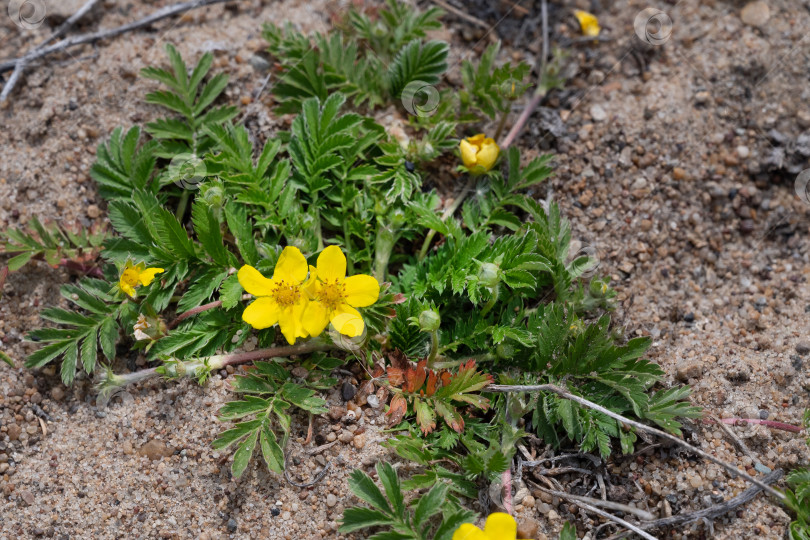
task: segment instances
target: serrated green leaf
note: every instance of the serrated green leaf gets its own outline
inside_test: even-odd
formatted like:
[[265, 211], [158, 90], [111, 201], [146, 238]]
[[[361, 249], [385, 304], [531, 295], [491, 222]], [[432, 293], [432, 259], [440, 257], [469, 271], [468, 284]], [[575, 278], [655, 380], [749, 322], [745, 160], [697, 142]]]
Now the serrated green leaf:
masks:
[[239, 479], [244, 472], [249, 462], [255, 448], [259, 432], [258, 430], [254, 430], [246, 437], [244, 441], [240, 443], [234, 455], [231, 470], [234, 477]]
[[359, 498], [369, 504], [374, 508], [388, 515], [392, 515], [392, 510], [382, 493], [369, 476], [360, 470], [355, 470], [350, 474], [349, 484], [351, 491]]

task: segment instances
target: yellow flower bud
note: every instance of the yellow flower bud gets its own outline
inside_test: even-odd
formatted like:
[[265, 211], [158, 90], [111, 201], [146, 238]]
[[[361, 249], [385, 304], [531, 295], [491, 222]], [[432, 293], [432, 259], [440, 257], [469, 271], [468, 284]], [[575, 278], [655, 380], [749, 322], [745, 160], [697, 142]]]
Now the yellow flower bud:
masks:
[[598, 20], [596, 16], [588, 12], [580, 10], [575, 10], [574, 14], [579, 21], [582, 33], [586, 36], [593, 37], [597, 37], [599, 34], [601, 29]]
[[490, 171], [495, 163], [499, 155], [500, 149], [496, 142], [491, 138], [487, 138], [484, 134], [479, 134], [463, 139], [460, 143], [460, 151], [462, 160], [464, 164], [471, 172], [479, 174]]

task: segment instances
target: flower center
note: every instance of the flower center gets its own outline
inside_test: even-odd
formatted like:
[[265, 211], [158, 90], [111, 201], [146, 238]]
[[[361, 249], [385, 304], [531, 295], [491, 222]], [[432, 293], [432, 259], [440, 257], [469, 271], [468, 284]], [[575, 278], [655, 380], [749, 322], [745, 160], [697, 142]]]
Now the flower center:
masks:
[[336, 279], [332, 281], [327, 280], [322, 282], [322, 286], [318, 294], [318, 300], [330, 310], [334, 310], [344, 303], [345, 293], [345, 284]]
[[292, 306], [299, 300], [300, 296], [299, 287], [291, 283], [281, 280], [276, 285], [272, 292], [272, 295], [278, 304], [283, 308]]
[[139, 277], [138, 271], [134, 268], [127, 268], [122, 272], [121, 280], [130, 286], [134, 287], [138, 285]]

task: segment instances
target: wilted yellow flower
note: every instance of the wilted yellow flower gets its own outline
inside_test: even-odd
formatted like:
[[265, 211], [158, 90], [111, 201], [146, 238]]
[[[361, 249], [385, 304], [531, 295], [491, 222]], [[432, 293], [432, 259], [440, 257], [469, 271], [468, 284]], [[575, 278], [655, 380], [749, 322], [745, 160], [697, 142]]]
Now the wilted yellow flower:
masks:
[[474, 525], [467, 523], [461, 525], [454, 533], [452, 540], [515, 540], [517, 535], [517, 523], [511, 515], [504, 513], [498, 512], [489, 515], [486, 521], [485, 526], [483, 531]]
[[588, 12], [580, 10], [575, 10], [574, 13], [580, 24], [581, 30], [584, 35], [591, 37], [597, 37], [599, 34], [601, 29], [598, 20], [596, 16]]
[[163, 273], [165, 269], [159, 268], [146, 268], [144, 263], [139, 263], [138, 265], [134, 265], [128, 260], [119, 278], [119, 289], [134, 299], [137, 293], [134, 289], [140, 285], [147, 286], [154, 280], [156, 274]]
[[272, 279], [265, 278], [255, 267], [244, 265], [237, 274], [239, 282], [247, 292], [258, 298], [243, 311], [242, 319], [255, 329], [265, 329], [277, 324], [289, 344], [293, 344], [298, 337], [307, 337], [308, 335], [302, 324], [302, 315], [309, 301], [302, 289], [303, 283], [307, 278], [308, 266], [305, 258], [299, 249], [294, 247], [286, 247], [282, 252], [275, 267]]
[[330, 322], [338, 332], [350, 337], [356, 337], [362, 334], [365, 324], [360, 314], [355, 308], [369, 306], [375, 303], [379, 297], [380, 287], [379, 283], [374, 277], [362, 274], [346, 277], [347, 267], [346, 258], [338, 246], [329, 246], [322, 251], [317, 260], [317, 268], [310, 267], [310, 279], [305, 288], [311, 300], [303, 316], [303, 326], [310, 335], [318, 336]]
[[494, 165], [498, 157], [500, 149], [496, 142], [492, 138], [488, 138], [483, 134], [479, 134], [461, 140], [460, 145], [460, 150], [463, 163], [471, 172], [478, 173], [488, 172]]

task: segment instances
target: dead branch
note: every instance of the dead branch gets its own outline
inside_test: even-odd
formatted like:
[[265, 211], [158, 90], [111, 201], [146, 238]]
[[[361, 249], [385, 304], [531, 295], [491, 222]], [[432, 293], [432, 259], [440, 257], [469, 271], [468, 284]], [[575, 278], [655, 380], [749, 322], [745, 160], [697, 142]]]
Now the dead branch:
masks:
[[27, 56], [0, 62], [0, 73], [14, 69], [22, 61], [31, 61], [76, 46], [118, 36], [124, 33], [148, 26], [163, 19], [191, 10], [210, 5], [241, 0], [193, 0], [162, 8], [139, 20], [110, 29], [74, 36], [60, 41], [52, 45], [33, 52]]
[[579, 396], [573, 394], [558, 386], [550, 384], [543, 385], [489, 385], [485, 391], [502, 393], [515, 392], [551, 392], [564, 398], [575, 402], [585, 407], [599, 412], [635, 428], [668, 440], [722, 467], [732, 474], [740, 476], [782, 501], [785, 495], [742, 470], [686, 442], [675, 436], [658, 429], [627, 418], [599, 405]]
[[544, 488], [538, 485], [538, 489], [554, 496], [575, 502], [577, 501], [596, 506], [600, 506], [612, 510], [635, 515], [643, 520], [651, 522], [654, 520], [654, 515], [644, 510], [627, 505], [611, 501], [597, 499], [589, 497], [581, 496]]
[[[651, 530], [681, 525], [703, 519], [713, 519], [723, 515], [749, 502], [763, 490], [759, 485], [754, 485], [749, 487], [739, 495], [733, 498], [716, 505], [700, 510], [693, 512], [660, 519], [651, 522], [639, 524], [639, 527], [647, 530]], [[784, 472], [780, 469], [777, 469], [761, 478], [761, 482], [767, 484], [772, 484], [776, 482], [783, 476]], [[627, 537], [630, 533], [624, 532], [613, 536], [608, 540], [617, 540]]]

